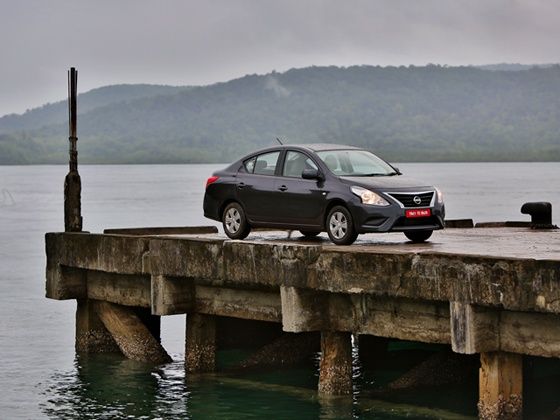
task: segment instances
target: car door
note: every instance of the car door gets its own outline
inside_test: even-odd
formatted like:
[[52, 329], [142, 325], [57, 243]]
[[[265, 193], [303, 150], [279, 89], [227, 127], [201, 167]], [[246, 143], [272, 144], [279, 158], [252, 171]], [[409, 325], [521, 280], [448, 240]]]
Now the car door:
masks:
[[275, 187], [277, 167], [280, 155], [280, 150], [267, 152], [248, 159], [244, 162], [242, 170], [237, 174], [237, 196], [239, 201], [244, 208], [247, 216], [250, 222], [258, 224], [272, 221], [274, 219], [273, 194], [277, 191]]
[[315, 179], [311, 180], [302, 178], [302, 173], [304, 169], [318, 169], [317, 165], [309, 156], [302, 152], [293, 150], [287, 150], [284, 158], [280, 176], [276, 178], [276, 188], [278, 192], [274, 196], [274, 208], [277, 209], [278, 221], [287, 225], [306, 227], [314, 227], [319, 228], [322, 224], [323, 210], [325, 206], [325, 199], [324, 182]]

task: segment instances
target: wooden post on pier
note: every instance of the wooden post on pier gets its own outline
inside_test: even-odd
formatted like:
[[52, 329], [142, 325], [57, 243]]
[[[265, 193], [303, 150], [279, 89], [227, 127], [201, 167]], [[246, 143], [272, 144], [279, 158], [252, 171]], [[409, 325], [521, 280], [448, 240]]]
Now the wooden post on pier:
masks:
[[78, 232], [82, 231], [81, 203], [81, 180], [78, 171], [77, 146], [77, 71], [73, 66], [68, 73], [68, 97], [69, 119], [69, 173], [66, 175], [64, 187], [64, 208], [65, 232]]

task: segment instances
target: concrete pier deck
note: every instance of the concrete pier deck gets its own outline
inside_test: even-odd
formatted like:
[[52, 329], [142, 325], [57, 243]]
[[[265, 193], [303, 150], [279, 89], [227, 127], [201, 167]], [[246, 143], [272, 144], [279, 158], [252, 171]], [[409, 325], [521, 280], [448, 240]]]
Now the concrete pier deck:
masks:
[[353, 246], [334, 246], [323, 236], [307, 241], [297, 232], [255, 232], [243, 241], [232, 241], [217, 233], [188, 233], [189, 229], [180, 231], [143, 229], [140, 233], [114, 230], [109, 234], [72, 233], [47, 233], [46, 238], [47, 264], [47, 298], [78, 300], [77, 337], [84, 349], [114, 345], [97, 318], [91, 302], [104, 301], [120, 307], [143, 308], [153, 317], [181, 313], [188, 313], [186, 355], [188, 371], [212, 370], [216, 335], [220, 334], [213, 320], [216, 316], [281, 323], [283, 331], [292, 333], [321, 332], [322, 355], [319, 391], [344, 395], [351, 391], [349, 333], [423, 342], [449, 344], [456, 353], [481, 355], [479, 412], [481, 418], [522, 418], [522, 355], [560, 357], [560, 230], [539, 231], [526, 228], [469, 228], [435, 232], [429, 243], [409, 244], [402, 234], [363, 234]]

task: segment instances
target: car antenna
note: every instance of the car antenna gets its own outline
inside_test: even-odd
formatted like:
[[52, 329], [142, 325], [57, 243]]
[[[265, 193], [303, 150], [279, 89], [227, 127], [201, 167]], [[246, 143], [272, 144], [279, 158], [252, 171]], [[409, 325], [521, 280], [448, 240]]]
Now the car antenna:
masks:
[[276, 139], [280, 145], [283, 145], [282, 141], [277, 137], [276, 138]]

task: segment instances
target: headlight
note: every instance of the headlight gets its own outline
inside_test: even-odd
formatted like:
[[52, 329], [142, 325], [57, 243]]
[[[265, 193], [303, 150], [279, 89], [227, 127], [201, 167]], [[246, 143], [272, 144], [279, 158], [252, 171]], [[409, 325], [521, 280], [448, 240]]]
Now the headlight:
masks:
[[437, 200], [438, 203], [443, 203], [443, 195], [442, 191], [437, 188], [435, 188]]
[[380, 206], [387, 206], [391, 204], [382, 197], [376, 193], [364, 188], [357, 186], [352, 186], [351, 191], [360, 198], [363, 204], [373, 205]]

